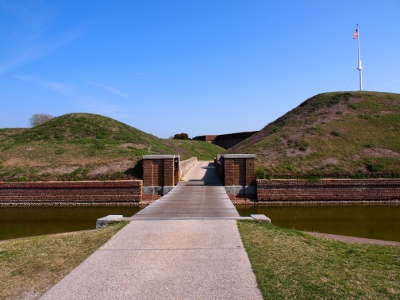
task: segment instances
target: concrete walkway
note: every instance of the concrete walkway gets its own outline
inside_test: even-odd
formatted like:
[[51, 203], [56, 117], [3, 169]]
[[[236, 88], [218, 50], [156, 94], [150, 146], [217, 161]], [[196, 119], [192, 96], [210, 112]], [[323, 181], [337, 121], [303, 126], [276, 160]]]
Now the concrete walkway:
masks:
[[213, 164], [206, 162], [199, 162], [184, 178], [170, 193], [133, 216], [130, 223], [115, 235], [104, 245], [45, 294], [41, 299], [213, 299], [262, 299], [236, 225], [236, 219], [239, 215], [229, 199], [217, 177]]

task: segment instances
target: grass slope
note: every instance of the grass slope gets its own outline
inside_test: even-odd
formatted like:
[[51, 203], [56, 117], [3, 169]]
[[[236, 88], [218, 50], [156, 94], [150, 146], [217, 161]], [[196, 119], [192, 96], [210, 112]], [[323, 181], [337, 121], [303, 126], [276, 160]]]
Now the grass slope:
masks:
[[245, 247], [252, 265], [260, 289], [265, 299], [400, 299], [400, 247], [346, 243], [313, 236], [299, 231], [278, 228], [268, 224], [249, 221], [239, 221], [238, 226]]
[[377, 177], [400, 177], [400, 94], [396, 94], [376, 92], [335, 92], [317, 95], [307, 100], [275, 121], [269, 124], [253, 136], [239, 144], [229, 149], [224, 153], [256, 153], [256, 164], [262, 169], [258, 171], [259, 176], [288, 178], [293, 177], [350, 177], [354, 178]]
[[[53, 180], [122, 179], [128, 179], [139, 175], [135, 171], [134, 165], [143, 155], [152, 154], [175, 154], [180, 155], [182, 159], [187, 159], [199, 152], [208, 157], [223, 151], [214, 145], [210, 146], [206, 143], [197, 143], [190, 147], [180, 148], [178, 143], [167, 140], [163, 140], [110, 118], [98, 115], [74, 113], [58, 117], [33, 128], [27, 129], [0, 129], [0, 180], [9, 181]], [[186, 142], [187, 146], [191, 142]]]
[[198, 160], [203, 160], [210, 161], [215, 158], [217, 154], [221, 154], [225, 149], [213, 144], [206, 142], [194, 140], [181, 140], [169, 139], [168, 142], [175, 147], [177, 147], [183, 151], [190, 154], [190, 156], [197, 157]]

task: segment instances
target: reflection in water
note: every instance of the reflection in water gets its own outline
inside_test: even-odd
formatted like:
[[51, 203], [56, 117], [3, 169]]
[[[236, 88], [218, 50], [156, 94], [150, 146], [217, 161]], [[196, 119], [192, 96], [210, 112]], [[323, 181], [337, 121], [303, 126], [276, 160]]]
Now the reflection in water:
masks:
[[396, 241], [400, 241], [400, 205], [328, 205], [324, 206], [320, 205], [316, 206], [274, 206], [238, 205], [236, 208], [241, 216], [248, 216], [251, 214], [263, 214], [269, 217], [274, 225], [285, 228], [292, 228], [300, 230], [321, 232], [341, 235], [354, 236], [376, 239]]
[[[263, 214], [271, 218], [273, 224], [280, 227], [309, 231], [313, 231], [343, 235], [354, 236], [385, 240], [400, 241], [400, 205], [337, 205], [295, 206], [237, 205], [240, 216], [248, 216], [252, 214]], [[89, 206], [79, 207], [0, 207], [0, 240], [22, 237], [81, 230], [94, 229], [97, 219], [111, 214], [131, 216], [139, 211], [141, 207], [102, 206], [98, 207]]]
[[127, 216], [132, 216], [143, 208], [135, 206], [128, 207], [116, 206], [75, 206], [73, 207], [0, 207], [0, 240], [22, 237], [64, 232], [92, 229], [95, 228], [97, 219], [111, 214]]

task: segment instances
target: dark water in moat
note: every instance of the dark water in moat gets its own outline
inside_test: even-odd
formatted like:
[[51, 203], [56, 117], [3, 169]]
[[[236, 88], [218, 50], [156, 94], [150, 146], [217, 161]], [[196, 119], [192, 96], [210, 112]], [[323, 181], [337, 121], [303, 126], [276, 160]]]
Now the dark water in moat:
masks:
[[269, 217], [274, 225], [285, 228], [292, 228], [304, 231], [312, 231], [342, 235], [362, 237], [376, 239], [395, 241], [400, 241], [400, 205], [328, 205], [324, 206], [320, 205], [316, 206], [267, 206], [241, 205], [236, 207], [241, 216], [248, 216], [251, 214], [263, 214]]
[[111, 214], [122, 215], [125, 217], [129, 217], [135, 214], [142, 208], [135, 206], [126, 207], [120, 206], [76, 206], [72, 207], [0, 207], [0, 240], [48, 234], [75, 231], [95, 228], [97, 219]]
[[[332, 205], [324, 206], [251, 206], [238, 205], [237, 208], [241, 216], [248, 216], [252, 214], [264, 214], [271, 218], [274, 225], [287, 228], [294, 228], [299, 230], [314, 231], [343, 235], [355, 236], [385, 240], [400, 241], [400, 205], [350, 205], [336, 206]], [[138, 207], [114, 207], [110, 206], [96, 207], [86, 206], [84, 207], [0, 207], [0, 240], [55, 233], [83, 230], [95, 228], [96, 219], [112, 214], [122, 215], [126, 217], [132, 216], [142, 208]]]

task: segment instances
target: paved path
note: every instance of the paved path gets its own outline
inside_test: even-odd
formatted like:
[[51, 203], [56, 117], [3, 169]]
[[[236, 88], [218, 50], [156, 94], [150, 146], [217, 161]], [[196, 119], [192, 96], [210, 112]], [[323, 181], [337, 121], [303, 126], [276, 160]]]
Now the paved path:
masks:
[[144, 209], [131, 218], [132, 221], [85, 261], [45, 294], [41, 299], [220, 299], [263, 299], [258, 289], [252, 269], [243, 245], [234, 219], [238, 217], [238, 213], [227, 196], [217, 177], [212, 163], [199, 162], [184, 178], [185, 182], [181, 182], [167, 195]]

